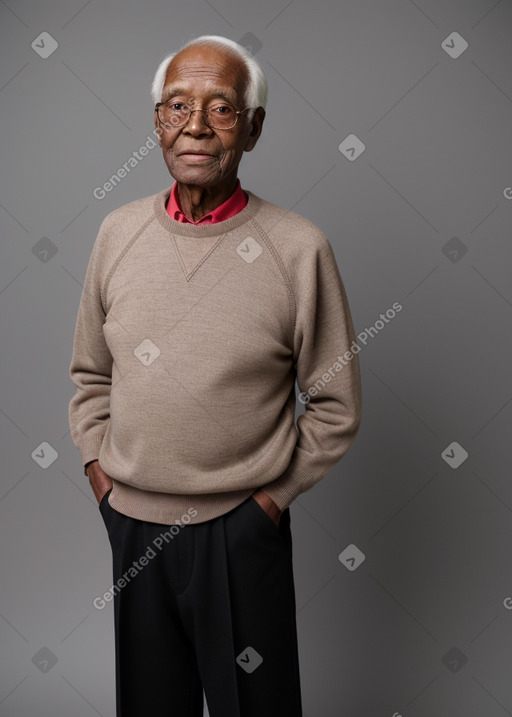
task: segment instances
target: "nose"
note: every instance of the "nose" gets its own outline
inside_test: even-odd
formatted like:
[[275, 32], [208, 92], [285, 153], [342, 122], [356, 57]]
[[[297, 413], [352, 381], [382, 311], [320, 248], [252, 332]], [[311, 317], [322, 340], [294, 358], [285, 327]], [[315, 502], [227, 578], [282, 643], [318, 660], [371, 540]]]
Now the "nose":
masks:
[[195, 109], [192, 110], [187, 124], [183, 127], [183, 131], [192, 135], [195, 136], [203, 134], [208, 134], [212, 133], [212, 129], [206, 124], [205, 115], [202, 109]]

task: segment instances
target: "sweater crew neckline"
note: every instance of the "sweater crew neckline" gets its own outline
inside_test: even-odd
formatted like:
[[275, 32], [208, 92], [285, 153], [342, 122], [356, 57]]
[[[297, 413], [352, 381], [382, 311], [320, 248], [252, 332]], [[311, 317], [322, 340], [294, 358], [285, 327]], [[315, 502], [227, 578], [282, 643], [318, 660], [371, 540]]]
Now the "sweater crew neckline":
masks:
[[166, 206], [172, 187], [171, 186], [156, 194], [154, 205], [154, 210], [156, 218], [162, 227], [171, 234], [195, 238], [197, 239], [215, 236], [237, 229], [256, 216], [263, 204], [263, 200], [249, 190], [244, 190], [248, 197], [248, 201], [245, 207], [234, 216], [228, 219], [211, 224], [198, 225], [180, 222], [170, 217], [167, 211]]

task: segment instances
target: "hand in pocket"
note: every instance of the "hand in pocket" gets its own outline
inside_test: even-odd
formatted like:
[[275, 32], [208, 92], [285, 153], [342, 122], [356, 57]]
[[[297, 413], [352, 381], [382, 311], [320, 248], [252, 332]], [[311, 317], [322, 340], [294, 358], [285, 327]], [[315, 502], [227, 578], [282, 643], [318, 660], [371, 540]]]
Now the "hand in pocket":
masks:
[[109, 490], [113, 487], [113, 482], [111, 477], [103, 471], [97, 459], [89, 465], [86, 470], [91, 486], [98, 504], [100, 503], [102, 498], [106, 493]]

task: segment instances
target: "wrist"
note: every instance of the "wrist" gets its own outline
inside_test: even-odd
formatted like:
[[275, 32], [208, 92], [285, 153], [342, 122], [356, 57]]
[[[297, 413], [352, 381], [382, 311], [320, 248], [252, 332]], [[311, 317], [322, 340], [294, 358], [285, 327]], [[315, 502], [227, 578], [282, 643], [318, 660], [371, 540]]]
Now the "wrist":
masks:
[[93, 463], [99, 460], [97, 459], [93, 459], [89, 461], [84, 465], [84, 473], [88, 478], [87, 469], [92, 463]]
[[269, 513], [273, 513], [278, 517], [282, 512], [281, 510], [269, 495], [261, 488], [259, 488], [253, 493], [253, 497], [258, 500], [258, 501]]

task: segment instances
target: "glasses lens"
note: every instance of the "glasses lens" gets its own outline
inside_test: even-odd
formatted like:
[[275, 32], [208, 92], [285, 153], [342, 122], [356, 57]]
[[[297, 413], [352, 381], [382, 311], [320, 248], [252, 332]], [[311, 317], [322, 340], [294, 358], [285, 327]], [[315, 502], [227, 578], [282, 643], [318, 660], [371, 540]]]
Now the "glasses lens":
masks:
[[217, 105], [208, 109], [206, 121], [212, 128], [223, 129], [229, 129], [235, 125], [238, 117], [234, 109], [229, 105], [224, 104], [222, 105]]
[[175, 102], [171, 103], [165, 103], [158, 108], [158, 114], [161, 122], [172, 127], [177, 127], [185, 124], [188, 120], [190, 112], [190, 108], [182, 103]]

